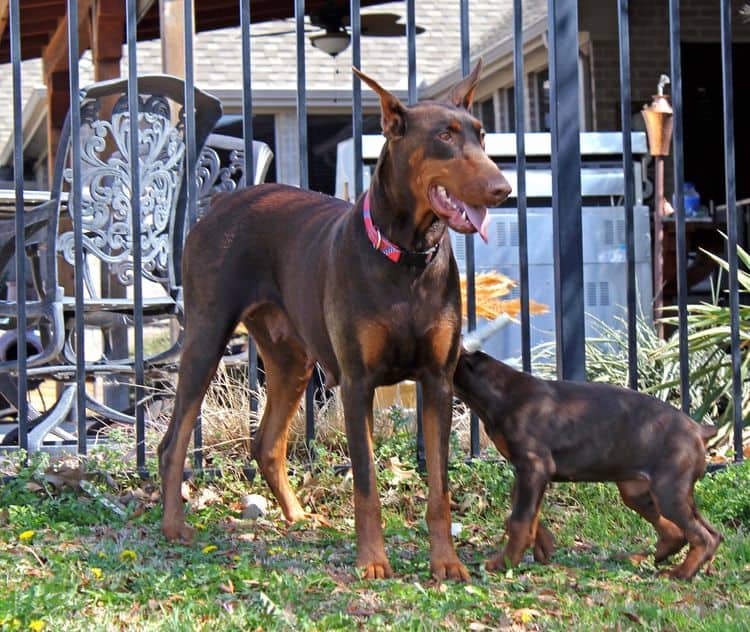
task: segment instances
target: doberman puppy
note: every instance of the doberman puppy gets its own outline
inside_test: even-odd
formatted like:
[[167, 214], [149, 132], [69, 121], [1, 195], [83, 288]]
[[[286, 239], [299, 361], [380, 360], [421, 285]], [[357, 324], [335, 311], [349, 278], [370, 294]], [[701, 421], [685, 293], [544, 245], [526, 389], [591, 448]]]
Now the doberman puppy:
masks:
[[717, 427], [697, 424], [685, 414], [660, 400], [631, 390], [607, 384], [541, 380], [512, 368], [481, 352], [470, 353], [462, 352], [454, 376], [455, 392], [482, 418], [487, 432], [499, 450], [515, 466], [516, 478], [512, 498], [512, 511], [508, 523], [508, 541], [502, 553], [488, 560], [486, 567], [491, 570], [518, 565], [525, 549], [534, 544], [537, 561], [545, 561], [552, 551], [551, 535], [538, 523], [542, 497], [549, 481], [616, 481], [624, 502], [654, 526], [659, 536], [655, 554], [655, 561], [659, 563], [689, 544], [685, 561], [668, 572], [670, 576], [681, 579], [691, 579], [704, 563], [712, 558], [723, 537], [698, 513], [693, 497], [694, 482], [705, 472], [705, 442], [716, 434]]
[[353, 69], [380, 97], [385, 143], [368, 190], [354, 206], [332, 197], [279, 184], [261, 185], [215, 197], [210, 213], [188, 234], [183, 258], [185, 334], [174, 413], [159, 450], [164, 502], [163, 531], [168, 539], [190, 539], [179, 490], [189, 438], [204, 395], [232, 329], [241, 320], [253, 336], [265, 365], [267, 402], [252, 448], [258, 466], [289, 522], [309, 518], [294, 495], [287, 478], [286, 457], [288, 429], [316, 361], [323, 368], [327, 387], [340, 385], [354, 482], [354, 504], [358, 554], [355, 562], [367, 579], [393, 575], [385, 552], [372, 448], [374, 387], [412, 378], [421, 381], [424, 395], [424, 430], [429, 491], [427, 518], [431, 548], [431, 572], [438, 578], [468, 580], [468, 572], [457, 556], [451, 539], [447, 460], [452, 411], [452, 378], [460, 346], [459, 278], [447, 228], [463, 233], [479, 232], [486, 240], [487, 206], [499, 206], [509, 195], [510, 185], [484, 151], [482, 125], [469, 113], [482, 64], [478, 64], [471, 74], [455, 86], [447, 103], [423, 102], [407, 107], [373, 80]]

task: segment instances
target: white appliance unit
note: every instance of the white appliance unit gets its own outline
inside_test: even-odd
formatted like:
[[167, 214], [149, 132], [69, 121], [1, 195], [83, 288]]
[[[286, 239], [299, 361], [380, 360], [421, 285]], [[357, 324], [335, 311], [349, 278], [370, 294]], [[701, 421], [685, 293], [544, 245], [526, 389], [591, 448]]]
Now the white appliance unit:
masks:
[[[587, 338], [600, 336], [595, 321], [600, 320], [615, 329], [624, 329], [627, 296], [624, 195], [624, 173], [622, 163], [622, 135], [618, 132], [608, 133], [584, 133], [580, 135], [582, 166], [580, 175], [583, 200], [582, 218], [584, 305]], [[548, 306], [550, 313], [531, 317], [531, 347], [555, 340], [555, 310], [551, 196], [552, 184], [550, 163], [551, 139], [548, 133], [527, 133], [525, 137], [527, 164], [526, 178], [529, 290], [530, 298]], [[651, 319], [652, 282], [649, 208], [643, 204], [643, 197], [651, 195], [652, 185], [644, 177], [643, 160], [648, 159], [646, 135], [638, 131], [631, 136], [635, 185], [634, 228], [637, 307], [644, 318]], [[475, 272], [498, 271], [517, 281], [520, 277], [518, 216], [517, 208], [509, 206], [490, 210], [489, 244], [474, 236]], [[517, 174], [515, 170], [515, 134], [486, 134], [486, 152], [503, 167], [503, 172], [513, 188], [511, 204], [517, 191]], [[483, 346], [486, 351], [501, 359], [518, 358], [521, 353], [521, 324], [511, 323], [488, 339]], [[352, 191], [353, 173], [352, 140], [340, 142], [337, 170], [337, 195], [343, 197]], [[369, 183], [370, 170], [383, 144], [383, 136], [364, 136], [363, 140], [364, 180]], [[465, 237], [451, 232], [453, 248], [460, 271], [465, 273]], [[521, 293], [516, 286], [509, 298], [516, 298]]]

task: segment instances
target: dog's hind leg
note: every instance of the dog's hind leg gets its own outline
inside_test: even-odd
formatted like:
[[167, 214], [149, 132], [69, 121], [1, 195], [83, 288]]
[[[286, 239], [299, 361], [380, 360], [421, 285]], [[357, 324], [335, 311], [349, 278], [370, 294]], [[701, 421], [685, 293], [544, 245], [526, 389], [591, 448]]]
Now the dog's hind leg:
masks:
[[636, 512], [653, 525], [658, 534], [658, 538], [654, 558], [657, 564], [665, 560], [682, 549], [687, 543], [684, 533], [678, 526], [661, 515], [651, 494], [649, 481], [636, 480], [617, 483], [624, 504]]
[[[192, 529], [185, 524], [181, 487], [185, 458], [196, 418], [199, 413], [202, 400], [214, 374], [234, 324], [233, 318], [222, 319], [218, 314], [200, 314], [196, 312], [190, 314], [185, 333], [185, 341], [181, 356], [178, 384], [173, 413], [167, 430], [158, 448], [160, 473], [162, 481], [163, 513], [162, 530], [167, 539], [189, 541], [192, 537]], [[210, 327], [196, 326], [204, 323], [212, 323]]]
[[488, 570], [493, 571], [517, 566], [520, 562], [526, 549], [534, 543], [536, 538], [535, 527], [538, 521], [540, 513], [542, 498], [550, 477], [541, 459], [534, 459], [531, 463], [516, 464], [516, 486], [512, 512], [507, 524], [508, 536], [508, 541], [503, 551], [499, 554], [489, 559], [485, 565]]
[[722, 535], [701, 515], [695, 503], [692, 488], [689, 495], [689, 504], [696, 519], [703, 525], [713, 538], [713, 544], [709, 547], [712, 549], [710, 557], [707, 560], [707, 571], [710, 566], [715, 556], [716, 550], [724, 539]]
[[554, 552], [554, 538], [550, 530], [539, 520], [540, 510], [535, 520], [536, 526], [534, 540], [534, 547], [533, 552], [535, 561], [546, 565]]
[[284, 326], [286, 317], [278, 311], [262, 320], [258, 318], [246, 319], [246, 324], [255, 341], [263, 361], [266, 379], [266, 402], [262, 418], [253, 441], [252, 451], [263, 477], [271, 489], [287, 521], [294, 522], [310, 517], [305, 513], [292, 489], [288, 480], [286, 458], [289, 428], [311, 375], [314, 364], [307, 356], [302, 346], [291, 333], [285, 332], [282, 339], [278, 339], [278, 332], [272, 335], [269, 329], [281, 322]]
[[665, 476], [660, 479], [654, 478], [652, 489], [662, 514], [683, 530], [689, 544], [689, 549], [684, 561], [679, 565], [669, 571], [669, 575], [677, 579], [691, 579], [705, 562], [713, 557], [719, 541], [698, 517], [692, 498], [692, 490], [693, 480], [685, 473], [675, 481], [671, 476]]
[[[549, 563], [550, 558], [554, 552], [554, 537], [551, 532], [540, 519], [541, 509], [541, 503], [540, 501], [539, 509], [536, 514], [532, 531], [535, 533], [533, 538], [534, 544], [533, 553], [535, 561], [539, 563], [545, 564]], [[511, 506], [515, 506], [517, 491], [517, 484], [514, 484], [511, 495]], [[506, 521], [506, 533], [508, 530], [508, 521]]]

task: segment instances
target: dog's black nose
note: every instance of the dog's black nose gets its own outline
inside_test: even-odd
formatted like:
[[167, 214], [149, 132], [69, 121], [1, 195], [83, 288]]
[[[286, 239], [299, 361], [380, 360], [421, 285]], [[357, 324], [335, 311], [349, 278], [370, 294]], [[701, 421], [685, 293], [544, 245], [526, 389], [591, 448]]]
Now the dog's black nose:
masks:
[[502, 178], [502, 181], [494, 182], [492, 187], [490, 193], [496, 205], [502, 204], [508, 197], [512, 191], [512, 188], [505, 178]]

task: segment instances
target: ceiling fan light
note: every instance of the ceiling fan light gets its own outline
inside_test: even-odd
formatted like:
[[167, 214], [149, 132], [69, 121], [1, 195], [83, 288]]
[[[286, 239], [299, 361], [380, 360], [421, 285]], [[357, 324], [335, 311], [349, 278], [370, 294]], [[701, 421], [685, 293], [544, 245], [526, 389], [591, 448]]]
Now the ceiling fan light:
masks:
[[344, 31], [326, 31], [328, 32], [313, 36], [310, 39], [313, 46], [334, 57], [347, 48], [350, 42], [350, 37], [348, 33]]

